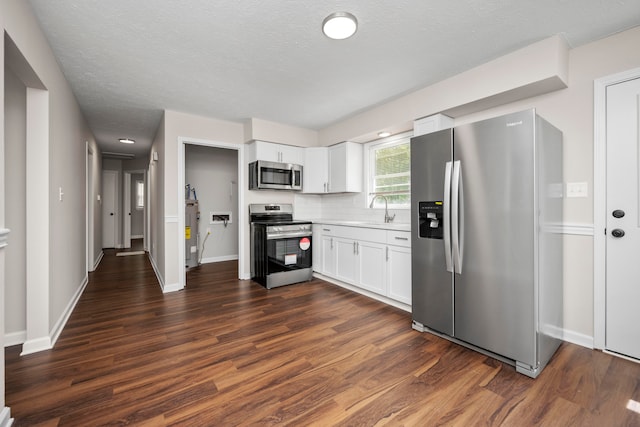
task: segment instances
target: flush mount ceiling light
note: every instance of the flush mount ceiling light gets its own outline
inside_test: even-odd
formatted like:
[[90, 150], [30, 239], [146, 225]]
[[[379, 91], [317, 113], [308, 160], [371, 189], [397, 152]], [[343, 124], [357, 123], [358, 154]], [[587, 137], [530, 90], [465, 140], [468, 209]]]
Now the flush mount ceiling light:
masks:
[[135, 142], [135, 140], [128, 138], [121, 138], [120, 137], [119, 142], [126, 144], [134, 144]]
[[379, 131], [378, 136], [383, 138], [386, 137], [390, 136], [391, 134], [391, 133], [387, 131], [382, 131], [384, 132], [380, 132]]
[[324, 34], [331, 39], [342, 40], [351, 37], [357, 31], [357, 20], [355, 16], [347, 12], [335, 12], [326, 17], [323, 22], [322, 27]]

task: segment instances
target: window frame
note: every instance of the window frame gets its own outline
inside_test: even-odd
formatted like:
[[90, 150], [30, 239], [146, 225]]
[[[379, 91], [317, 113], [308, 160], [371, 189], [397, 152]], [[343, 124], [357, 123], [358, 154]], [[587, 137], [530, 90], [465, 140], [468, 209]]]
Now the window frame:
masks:
[[[135, 183], [135, 206], [136, 210], [142, 210], [144, 209], [145, 199], [145, 189], [144, 180], [136, 180]], [[142, 187], [142, 194], [140, 194], [140, 187]], [[140, 201], [142, 201], [142, 204], [140, 204]]]
[[[403, 144], [410, 144], [410, 140], [413, 135], [413, 130], [382, 138], [378, 139], [365, 144], [365, 160], [364, 164], [365, 168], [366, 190], [366, 207], [368, 209], [375, 194], [384, 195], [384, 193], [378, 193], [374, 192], [374, 178], [373, 173], [375, 169], [375, 158], [374, 151], [380, 149], [387, 148]], [[402, 205], [394, 204], [389, 204], [389, 209], [404, 210], [409, 210], [411, 206], [410, 198], [407, 203]], [[410, 184], [410, 169], [409, 171], [409, 186]], [[370, 209], [380, 209], [375, 206]], [[409, 191], [409, 199], [410, 197], [410, 189]]]

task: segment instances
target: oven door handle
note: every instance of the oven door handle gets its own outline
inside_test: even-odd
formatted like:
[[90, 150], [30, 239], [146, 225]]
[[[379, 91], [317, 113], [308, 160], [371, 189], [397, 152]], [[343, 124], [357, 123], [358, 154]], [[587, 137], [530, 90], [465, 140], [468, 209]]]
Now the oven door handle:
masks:
[[300, 237], [311, 237], [312, 233], [308, 231], [291, 231], [293, 232], [281, 233], [282, 232], [276, 233], [267, 233], [267, 240], [271, 240], [291, 238]]

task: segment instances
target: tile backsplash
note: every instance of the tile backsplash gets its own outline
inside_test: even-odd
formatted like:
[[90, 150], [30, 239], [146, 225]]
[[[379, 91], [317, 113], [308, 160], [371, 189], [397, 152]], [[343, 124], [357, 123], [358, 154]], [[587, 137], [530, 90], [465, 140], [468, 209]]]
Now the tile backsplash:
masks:
[[[384, 222], [384, 209], [372, 209], [368, 208], [366, 197], [365, 193], [349, 193], [316, 195], [300, 194], [296, 193], [294, 199], [294, 211], [296, 219], [306, 219], [318, 221], [323, 219], [330, 220], [363, 221]], [[410, 223], [410, 210], [406, 209], [389, 209], [389, 215], [396, 215], [393, 223]]]

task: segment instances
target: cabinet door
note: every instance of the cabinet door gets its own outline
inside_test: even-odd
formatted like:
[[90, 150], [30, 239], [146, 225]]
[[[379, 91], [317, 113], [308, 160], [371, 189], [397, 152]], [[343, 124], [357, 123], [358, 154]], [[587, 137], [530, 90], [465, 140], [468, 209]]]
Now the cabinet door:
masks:
[[305, 158], [303, 170], [303, 193], [326, 193], [328, 190], [328, 147], [313, 147], [305, 149]]
[[339, 144], [328, 148], [328, 162], [329, 168], [328, 172], [329, 178], [329, 192], [333, 193], [346, 192], [346, 148], [345, 144]]
[[329, 193], [354, 192], [358, 192], [362, 191], [363, 158], [362, 157], [363, 149], [361, 144], [346, 142], [329, 147]]
[[332, 277], [336, 277], [336, 266], [335, 241], [332, 236], [325, 236], [323, 235], [321, 239], [321, 258], [322, 260], [321, 273]]
[[388, 246], [387, 271], [388, 297], [407, 304], [411, 305], [411, 248], [396, 246]]
[[386, 273], [387, 265], [385, 261], [387, 246], [379, 243], [365, 242], [360, 241], [356, 243], [356, 250], [358, 258], [358, 279], [359, 277], [358, 286], [368, 290], [382, 295], [386, 295]]
[[280, 158], [279, 162], [286, 163], [296, 164], [300, 165], [304, 165], [305, 161], [304, 156], [304, 149], [300, 147], [291, 146], [287, 145], [278, 145], [279, 157]]
[[356, 249], [356, 241], [351, 239], [335, 238], [334, 240], [336, 260], [335, 269], [335, 277], [338, 279], [351, 284], [357, 284], [358, 280], [358, 259]]
[[303, 148], [261, 141], [253, 141], [247, 148], [247, 162], [250, 163], [257, 160], [286, 163], [298, 164], [302, 165], [304, 162], [304, 150]]
[[322, 239], [323, 235], [322, 230], [322, 224], [312, 224], [312, 270], [315, 272], [322, 273], [322, 258], [323, 253], [322, 248]]

